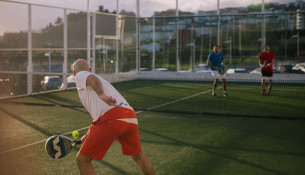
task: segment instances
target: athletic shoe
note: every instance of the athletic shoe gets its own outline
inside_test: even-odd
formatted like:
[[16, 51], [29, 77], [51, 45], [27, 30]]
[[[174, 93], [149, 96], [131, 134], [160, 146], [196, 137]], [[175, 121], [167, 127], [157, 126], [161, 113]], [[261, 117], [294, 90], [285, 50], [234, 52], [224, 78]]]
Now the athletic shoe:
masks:
[[223, 95], [225, 96], [223, 97], [225, 97], [229, 96], [228, 95], [227, 91], [226, 93], [225, 91]]
[[266, 95], [266, 91], [264, 89], [261, 93], [261, 95]]
[[212, 91], [212, 96], [216, 96], [216, 91]]

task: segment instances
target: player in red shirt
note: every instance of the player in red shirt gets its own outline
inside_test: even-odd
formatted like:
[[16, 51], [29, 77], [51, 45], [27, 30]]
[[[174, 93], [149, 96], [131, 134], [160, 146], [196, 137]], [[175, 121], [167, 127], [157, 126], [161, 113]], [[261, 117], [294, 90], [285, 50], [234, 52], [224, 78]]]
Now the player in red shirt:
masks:
[[[273, 75], [273, 66], [275, 59], [275, 55], [274, 53], [270, 51], [270, 46], [269, 44], [265, 44], [264, 48], [265, 50], [265, 52], [261, 52], [259, 58], [259, 62], [258, 62], [261, 68], [261, 73], [263, 78], [261, 82], [262, 86], [262, 95], [266, 95], [265, 86], [266, 79], [264, 77], [272, 77]], [[271, 92], [271, 89], [273, 84], [273, 80], [271, 78], [269, 79], [268, 94], [272, 93]]]

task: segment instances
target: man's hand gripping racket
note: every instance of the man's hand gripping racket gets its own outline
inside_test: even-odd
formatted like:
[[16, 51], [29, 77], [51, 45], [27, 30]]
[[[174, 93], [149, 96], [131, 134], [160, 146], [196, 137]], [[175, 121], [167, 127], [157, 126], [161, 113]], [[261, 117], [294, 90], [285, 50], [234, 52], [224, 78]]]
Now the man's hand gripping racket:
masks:
[[266, 59], [261, 67], [263, 70], [265, 68], [267, 64], [267, 60]]
[[221, 68], [217, 68], [217, 71], [222, 75], [224, 75], [225, 71], [225, 67], [219, 67]]

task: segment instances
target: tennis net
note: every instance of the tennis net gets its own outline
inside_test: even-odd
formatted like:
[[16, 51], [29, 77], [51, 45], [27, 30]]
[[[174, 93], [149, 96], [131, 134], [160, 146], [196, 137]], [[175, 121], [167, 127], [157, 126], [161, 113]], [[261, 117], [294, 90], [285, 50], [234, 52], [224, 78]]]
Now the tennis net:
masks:
[[[272, 89], [270, 94], [265, 95], [261, 95], [262, 88], [260, 75], [246, 75], [238, 74], [226, 76], [228, 97], [227, 95], [225, 98], [221, 80], [219, 80], [216, 92], [216, 96], [212, 96], [214, 77], [206, 74], [202, 74], [158, 73], [147, 73], [143, 72], [135, 76], [134, 80], [116, 83], [113, 84], [123, 95], [136, 110], [140, 110], [160, 112], [168, 112], [189, 113], [226, 116], [245, 117], [262, 117], [288, 119], [305, 119], [305, 88], [304, 90], [305, 82], [304, 75], [285, 75], [279, 74], [274, 76]], [[269, 81], [267, 78], [266, 83], [266, 92], [268, 89]]]

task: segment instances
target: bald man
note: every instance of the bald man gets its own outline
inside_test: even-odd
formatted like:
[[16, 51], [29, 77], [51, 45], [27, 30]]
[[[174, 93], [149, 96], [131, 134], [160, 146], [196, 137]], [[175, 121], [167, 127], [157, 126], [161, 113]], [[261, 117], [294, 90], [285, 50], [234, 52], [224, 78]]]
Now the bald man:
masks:
[[133, 109], [119, 92], [108, 82], [95, 74], [91, 73], [91, 69], [87, 61], [80, 59], [73, 63], [73, 71], [75, 78], [78, 94], [83, 105], [88, 111], [93, 119], [93, 121], [86, 135], [81, 138], [82, 146], [76, 157], [76, 159], [81, 175], [88, 175], [95, 174], [94, 168], [91, 162], [94, 159], [99, 160], [103, 159], [104, 156], [113, 142], [117, 139], [121, 145], [123, 154], [126, 155], [130, 155], [136, 162], [139, 166], [143, 174], [154, 174], [151, 162], [144, 154], [141, 149], [139, 137], [137, 117]]

